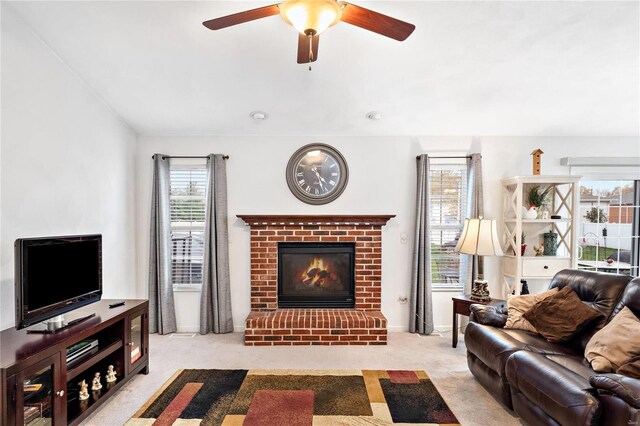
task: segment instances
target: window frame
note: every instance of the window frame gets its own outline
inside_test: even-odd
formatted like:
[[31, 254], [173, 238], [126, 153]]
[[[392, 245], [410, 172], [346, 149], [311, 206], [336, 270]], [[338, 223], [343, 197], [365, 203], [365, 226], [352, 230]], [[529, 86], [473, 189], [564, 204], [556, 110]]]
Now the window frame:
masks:
[[[206, 190], [207, 178], [206, 174], [207, 168], [206, 160], [196, 159], [198, 160], [190, 159], [191, 160], [180, 159], [176, 160], [172, 159], [170, 167], [170, 193], [169, 197], [170, 207], [170, 227], [171, 249], [171, 279], [174, 292], [191, 291], [200, 291], [203, 283], [204, 263], [204, 236], [206, 224]], [[173, 171], [188, 171], [191, 170], [196, 170], [204, 172], [204, 176], [201, 183], [203, 191], [202, 197], [202, 202], [204, 207], [203, 212], [205, 219], [201, 222], [190, 220], [191, 225], [186, 226], [183, 224], [178, 227], [174, 225], [178, 222], [173, 220], [173, 204], [174, 196], [171, 192], [174, 184], [173, 175]], [[174, 245], [174, 232], [187, 233], [191, 236], [194, 233], [199, 233], [203, 236], [202, 245], [203, 255], [194, 257], [201, 259], [202, 269], [201, 278], [200, 282], [178, 283], [174, 282]], [[192, 265], [193, 254], [187, 258]], [[194, 181], [190, 177], [189, 184]], [[195, 181], [200, 183], [200, 180]]]
[[[596, 223], [596, 259], [598, 259], [600, 237], [606, 240], [608, 238], [615, 238], [616, 240], [629, 239], [630, 247], [629, 275], [633, 277], [640, 276], [640, 252], [638, 248], [640, 245], [640, 196], [637, 194], [640, 189], [640, 180], [638, 176], [631, 177], [628, 173], [619, 173], [620, 176], [617, 176], [609, 170], [605, 173], [595, 173], [592, 171], [586, 177], [582, 177], [580, 183], [581, 188], [585, 182], [601, 182], [632, 183], [632, 202], [631, 206], [613, 205], [622, 211], [623, 208], [632, 210], [631, 230], [631, 235], [628, 237], [621, 237], [618, 235], [602, 235], [602, 229], [608, 229], [611, 217], [611, 206], [605, 202], [610, 200], [605, 199], [601, 204], [601, 197], [598, 195], [592, 206], [598, 209], [602, 209], [608, 216], [607, 222], [600, 222]], [[586, 234], [582, 236], [583, 223], [592, 223], [586, 221], [581, 206], [578, 206], [578, 214], [580, 227], [577, 231], [578, 246], [581, 246], [580, 242], [584, 239]], [[588, 267], [580, 266], [581, 259], [577, 259], [578, 269], [599, 272], [610, 272], [608, 268], [599, 267], [596, 263], [592, 268]], [[620, 273], [621, 269], [617, 268], [613, 273]], [[624, 222], [616, 222], [611, 224], [620, 225]], [[620, 250], [627, 250], [618, 248], [618, 257]], [[619, 195], [620, 201], [622, 201], [622, 195]], [[603, 249], [611, 248], [605, 245]]]
[[[462, 171], [460, 179], [460, 189], [464, 189], [464, 193], [458, 193], [458, 197], [459, 223], [451, 224], [442, 223], [438, 224], [434, 223], [431, 211], [429, 212], [430, 226], [430, 231], [428, 236], [432, 265], [436, 262], [432, 248], [433, 244], [434, 233], [441, 232], [454, 232], [458, 231], [458, 238], [462, 231], [466, 214], [468, 198], [468, 166], [466, 157], [454, 158], [443, 158], [431, 157], [429, 164], [429, 187], [430, 209], [433, 209], [432, 186], [434, 181], [432, 172], [437, 169], [444, 170], [448, 168]], [[453, 256], [457, 259], [458, 277], [457, 283], [449, 283], [433, 280], [434, 272], [431, 270], [432, 284], [432, 291], [437, 292], [445, 292], [460, 291], [464, 289], [464, 284], [460, 280], [462, 274], [460, 262], [462, 256], [458, 253], [453, 252], [445, 254], [448, 256]], [[457, 238], [452, 241], [452, 247], [454, 248], [457, 242]]]

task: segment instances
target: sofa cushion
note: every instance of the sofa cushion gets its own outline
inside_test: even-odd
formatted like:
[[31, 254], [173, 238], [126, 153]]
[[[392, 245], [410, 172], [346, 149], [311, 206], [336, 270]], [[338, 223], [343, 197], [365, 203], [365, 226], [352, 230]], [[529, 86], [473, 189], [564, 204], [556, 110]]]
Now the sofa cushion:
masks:
[[632, 359], [621, 366], [615, 373], [633, 378], [640, 379], [640, 356], [639, 356]]
[[560, 343], [554, 343], [550, 342], [538, 334], [522, 330], [507, 329], [503, 329], [503, 332], [524, 345], [523, 349], [536, 353], [552, 355], [568, 355], [572, 356], [577, 355], [583, 357], [583, 352], [578, 352], [571, 346]]
[[629, 308], [625, 306], [607, 325], [596, 333], [594, 335], [588, 343], [585, 349], [585, 356], [590, 363], [594, 371], [599, 372], [615, 372], [616, 370], [636, 356], [640, 355], [640, 321]]
[[594, 375], [594, 372], [589, 363], [584, 357], [583, 355], [545, 355], [546, 358], [554, 362], [562, 367], [575, 373], [581, 376], [588, 381], [590, 377]]
[[[571, 369], [566, 368], [545, 356], [525, 351], [520, 351], [513, 354], [508, 360], [505, 372], [512, 390], [512, 397], [516, 393], [521, 393], [528, 403], [538, 407], [543, 410], [545, 414], [557, 422], [564, 425], [582, 425], [597, 424], [600, 413], [599, 408], [599, 402], [588, 380], [580, 374], [572, 370], [581, 368], [579, 358], [568, 359], [564, 360], [569, 364], [573, 363], [577, 364]], [[525, 422], [532, 420], [524, 418]]]
[[[585, 304], [603, 314], [602, 318], [595, 321], [573, 338], [569, 344], [575, 346], [578, 351], [584, 353], [584, 349], [593, 334], [604, 326], [617, 310], [621, 309], [619, 302], [622, 295], [630, 281], [631, 277], [627, 276], [572, 269], [566, 269], [557, 273], [553, 278], [549, 288], [562, 288], [567, 285], [573, 289]], [[638, 310], [640, 311], [640, 297], [636, 298]], [[636, 314], [640, 313], [633, 310]], [[640, 290], [637, 295], [640, 296]]]
[[[566, 269], [557, 273], [553, 278], [550, 284], [549, 288], [557, 288], [561, 289], [566, 286], [571, 287], [577, 294], [582, 301], [605, 316], [605, 320], [609, 319], [613, 312], [628, 284], [632, 277], [622, 275], [602, 273], [572, 269]], [[640, 299], [638, 307], [640, 310]]]
[[534, 326], [541, 335], [551, 342], [560, 342], [568, 340], [579, 332], [591, 322], [602, 317], [601, 313], [583, 303], [575, 292], [570, 287], [565, 286], [557, 293], [539, 302], [530, 309], [524, 313], [524, 317]]
[[537, 294], [531, 294], [518, 296], [514, 296], [508, 299], [508, 316], [504, 328], [509, 329], [516, 329], [534, 332], [537, 333], [535, 328], [528, 320], [523, 317], [523, 314], [540, 301], [558, 292], [558, 288], [556, 288]]

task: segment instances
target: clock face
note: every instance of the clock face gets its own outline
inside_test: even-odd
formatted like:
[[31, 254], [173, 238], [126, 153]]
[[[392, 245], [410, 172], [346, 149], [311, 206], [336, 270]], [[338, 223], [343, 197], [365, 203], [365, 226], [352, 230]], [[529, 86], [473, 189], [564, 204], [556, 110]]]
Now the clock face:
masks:
[[310, 204], [324, 204], [332, 201], [338, 197], [345, 188], [348, 178], [348, 170], [345, 160], [339, 152], [330, 146], [322, 144], [311, 144], [301, 148], [292, 156], [287, 167], [287, 182], [292, 193], [301, 200]]

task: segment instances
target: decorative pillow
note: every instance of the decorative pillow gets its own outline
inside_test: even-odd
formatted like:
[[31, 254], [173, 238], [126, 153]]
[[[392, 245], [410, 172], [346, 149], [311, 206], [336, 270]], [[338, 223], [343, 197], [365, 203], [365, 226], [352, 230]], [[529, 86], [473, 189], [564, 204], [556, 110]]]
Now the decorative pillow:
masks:
[[640, 356], [638, 356], [626, 363], [616, 370], [616, 373], [624, 375], [633, 378], [640, 379]]
[[[599, 372], [614, 372], [633, 358], [640, 355], [640, 321], [628, 307], [624, 307], [607, 325], [593, 335], [585, 347], [585, 357], [590, 363], [594, 371]], [[633, 368], [632, 365], [627, 368]]]
[[591, 322], [601, 317], [600, 313], [584, 304], [578, 296], [569, 286], [565, 286], [555, 294], [537, 303], [523, 315], [537, 330], [541, 335], [551, 342], [560, 342], [568, 340], [573, 336], [578, 333], [587, 325]]
[[506, 329], [518, 329], [537, 333], [537, 331], [531, 323], [523, 317], [523, 314], [537, 303], [557, 293], [559, 288], [555, 288], [535, 295], [531, 294], [518, 296], [513, 296], [508, 299], [508, 317], [504, 327]]

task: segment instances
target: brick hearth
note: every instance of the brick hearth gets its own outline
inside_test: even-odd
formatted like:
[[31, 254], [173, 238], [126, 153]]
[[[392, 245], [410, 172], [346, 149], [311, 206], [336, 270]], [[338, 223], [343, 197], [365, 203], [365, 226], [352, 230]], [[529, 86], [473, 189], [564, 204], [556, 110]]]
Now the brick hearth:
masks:
[[381, 312], [372, 312], [343, 309], [292, 309], [288, 308], [269, 312], [252, 312], [246, 320], [245, 345], [309, 345], [313, 344], [350, 345], [365, 345], [370, 344], [384, 345], [387, 341], [386, 319]]
[[[382, 227], [394, 215], [356, 216], [269, 216], [237, 215], [251, 227], [251, 312], [246, 320], [245, 345], [378, 344], [386, 344], [387, 338], [386, 319], [381, 312]], [[278, 309], [277, 298], [277, 251], [279, 242], [355, 242], [355, 309]]]

